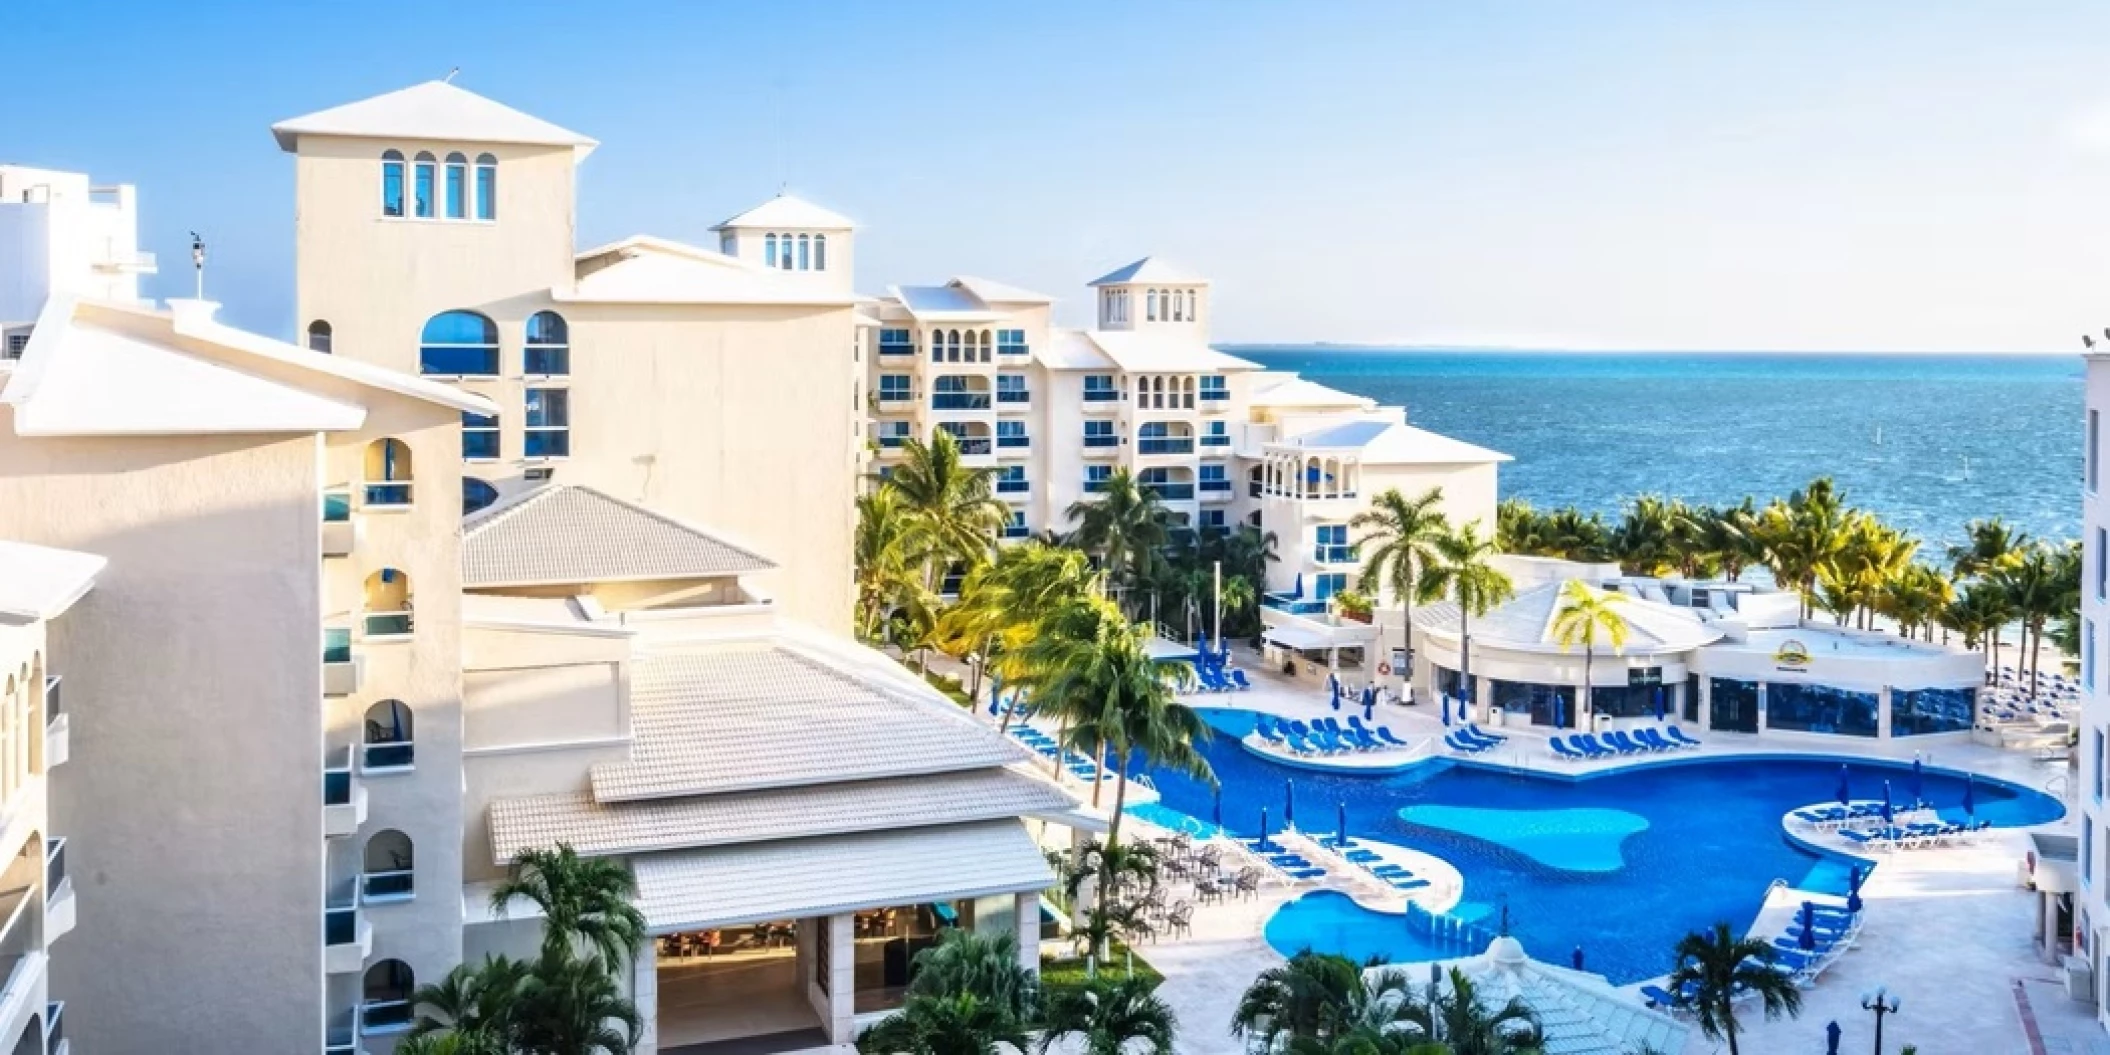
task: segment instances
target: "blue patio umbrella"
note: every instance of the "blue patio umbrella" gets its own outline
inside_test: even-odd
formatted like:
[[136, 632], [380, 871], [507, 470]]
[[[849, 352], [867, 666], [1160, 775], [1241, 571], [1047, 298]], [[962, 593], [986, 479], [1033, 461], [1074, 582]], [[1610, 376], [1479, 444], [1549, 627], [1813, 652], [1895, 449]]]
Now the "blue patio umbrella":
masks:
[[1337, 800], [1337, 829], [1335, 840], [1335, 847], [1345, 847], [1347, 843], [1346, 815], [1345, 800]]
[[1665, 721], [1665, 695], [1662, 687], [1657, 687], [1654, 692], [1654, 717], [1657, 722]]
[[1864, 878], [1864, 874], [1860, 866], [1856, 865], [1850, 869], [1849, 882], [1849, 894], [1847, 900], [1847, 909], [1850, 914], [1857, 914], [1862, 908], [1862, 902], [1859, 893]]
[[1801, 908], [1800, 918], [1801, 922], [1801, 932], [1798, 938], [1798, 944], [1805, 951], [1814, 951], [1816, 944], [1814, 928], [1814, 904], [1809, 901], [1803, 901]]
[[1441, 721], [1443, 726], [1448, 727], [1451, 725], [1451, 699], [1447, 693], [1441, 696], [1442, 702], [1442, 706]]
[[1920, 758], [1915, 757], [1912, 765], [1910, 785], [1911, 796], [1915, 807], [1923, 802], [1923, 765]]
[[999, 714], [1001, 709], [1000, 699], [1002, 686], [1001, 676], [992, 676], [990, 691], [990, 713], [994, 715]]
[[1365, 687], [1362, 696], [1362, 702], [1365, 712], [1363, 717], [1366, 722], [1374, 720], [1374, 708], [1376, 704], [1376, 690], [1374, 684]]
[[1286, 830], [1294, 827], [1294, 785], [1292, 780], [1285, 780], [1285, 803], [1284, 822]]
[[1966, 784], [1963, 794], [1962, 807], [1967, 816], [1975, 819], [1975, 774], [1966, 773]]
[[1553, 693], [1552, 698], [1553, 722], [1555, 728], [1566, 728], [1567, 724], [1565, 703], [1559, 693]]
[[1256, 848], [1263, 853], [1271, 848], [1268, 839], [1268, 812], [1266, 807], [1262, 807], [1260, 813], [1260, 833]]
[[1341, 691], [1341, 684], [1337, 673], [1330, 673], [1327, 681], [1329, 697], [1333, 703], [1334, 709], [1338, 710]]
[[1842, 806], [1850, 804], [1849, 768], [1844, 763], [1840, 767], [1839, 778], [1836, 793], [1836, 798]]
[[1303, 596], [1303, 574], [1300, 572], [1295, 576], [1293, 588], [1291, 595], [1291, 599], [1301, 599]]
[[1881, 819], [1886, 825], [1894, 822], [1894, 815], [1890, 782], [1886, 780], [1883, 785], [1884, 789], [1881, 808]]

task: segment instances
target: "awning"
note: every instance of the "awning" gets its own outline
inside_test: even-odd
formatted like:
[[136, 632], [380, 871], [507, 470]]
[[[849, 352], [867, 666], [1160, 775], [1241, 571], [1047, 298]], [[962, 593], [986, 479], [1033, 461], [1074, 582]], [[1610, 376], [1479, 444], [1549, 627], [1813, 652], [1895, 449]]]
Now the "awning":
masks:
[[1264, 638], [1288, 648], [1319, 650], [1340, 647], [1352, 647], [1366, 644], [1375, 638], [1374, 630], [1356, 634], [1343, 634], [1337, 637], [1323, 632], [1292, 626], [1272, 626], [1265, 629]]
[[653, 934], [820, 916], [933, 901], [1038, 891], [1056, 882], [1040, 850], [1019, 820], [799, 840], [707, 850], [645, 855], [632, 859], [640, 907]]
[[1145, 641], [1146, 654], [1154, 661], [1181, 660], [1192, 660], [1198, 657], [1197, 649], [1193, 646], [1159, 636], [1153, 635]]

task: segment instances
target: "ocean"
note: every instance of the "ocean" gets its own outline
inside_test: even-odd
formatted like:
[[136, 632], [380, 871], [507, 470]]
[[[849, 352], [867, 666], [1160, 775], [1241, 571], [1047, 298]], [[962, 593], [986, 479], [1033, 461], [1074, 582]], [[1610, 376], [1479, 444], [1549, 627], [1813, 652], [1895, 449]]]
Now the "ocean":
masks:
[[1225, 352], [1406, 409], [1409, 423], [1512, 455], [1501, 469], [1500, 493], [1544, 508], [1572, 505], [1613, 515], [1634, 495], [1657, 492], [1698, 502], [1731, 503], [1751, 494], [1761, 505], [1822, 475], [1833, 476], [1850, 501], [1917, 535], [1930, 558], [1961, 537], [1969, 519], [1998, 516], [2038, 539], [2065, 540], [2080, 534], [2084, 372], [2079, 356], [1717, 353], [1590, 353], [1237, 346]]

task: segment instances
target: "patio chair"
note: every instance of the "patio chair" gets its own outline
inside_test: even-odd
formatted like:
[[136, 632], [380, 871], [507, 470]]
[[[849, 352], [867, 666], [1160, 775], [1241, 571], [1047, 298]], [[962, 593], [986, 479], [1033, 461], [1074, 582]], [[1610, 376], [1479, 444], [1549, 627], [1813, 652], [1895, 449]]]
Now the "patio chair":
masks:
[[1409, 746], [1408, 742], [1396, 736], [1387, 726], [1381, 725], [1376, 727], [1375, 736], [1386, 745], [1403, 747]]
[[1549, 737], [1549, 745], [1554, 755], [1559, 759], [1572, 761], [1585, 760], [1588, 756], [1576, 750], [1565, 745], [1559, 737]]

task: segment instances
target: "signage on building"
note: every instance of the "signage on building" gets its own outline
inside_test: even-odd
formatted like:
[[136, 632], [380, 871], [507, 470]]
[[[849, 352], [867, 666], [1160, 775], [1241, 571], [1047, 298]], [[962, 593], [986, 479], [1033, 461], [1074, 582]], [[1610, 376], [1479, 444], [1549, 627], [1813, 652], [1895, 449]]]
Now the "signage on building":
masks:
[[1790, 639], [1783, 642], [1776, 650], [1773, 656], [1774, 661], [1781, 669], [1799, 672], [1807, 667], [1811, 658], [1809, 651], [1799, 640]]
[[1628, 670], [1630, 687], [1654, 687], [1663, 685], [1662, 667], [1658, 666], [1634, 668]]

